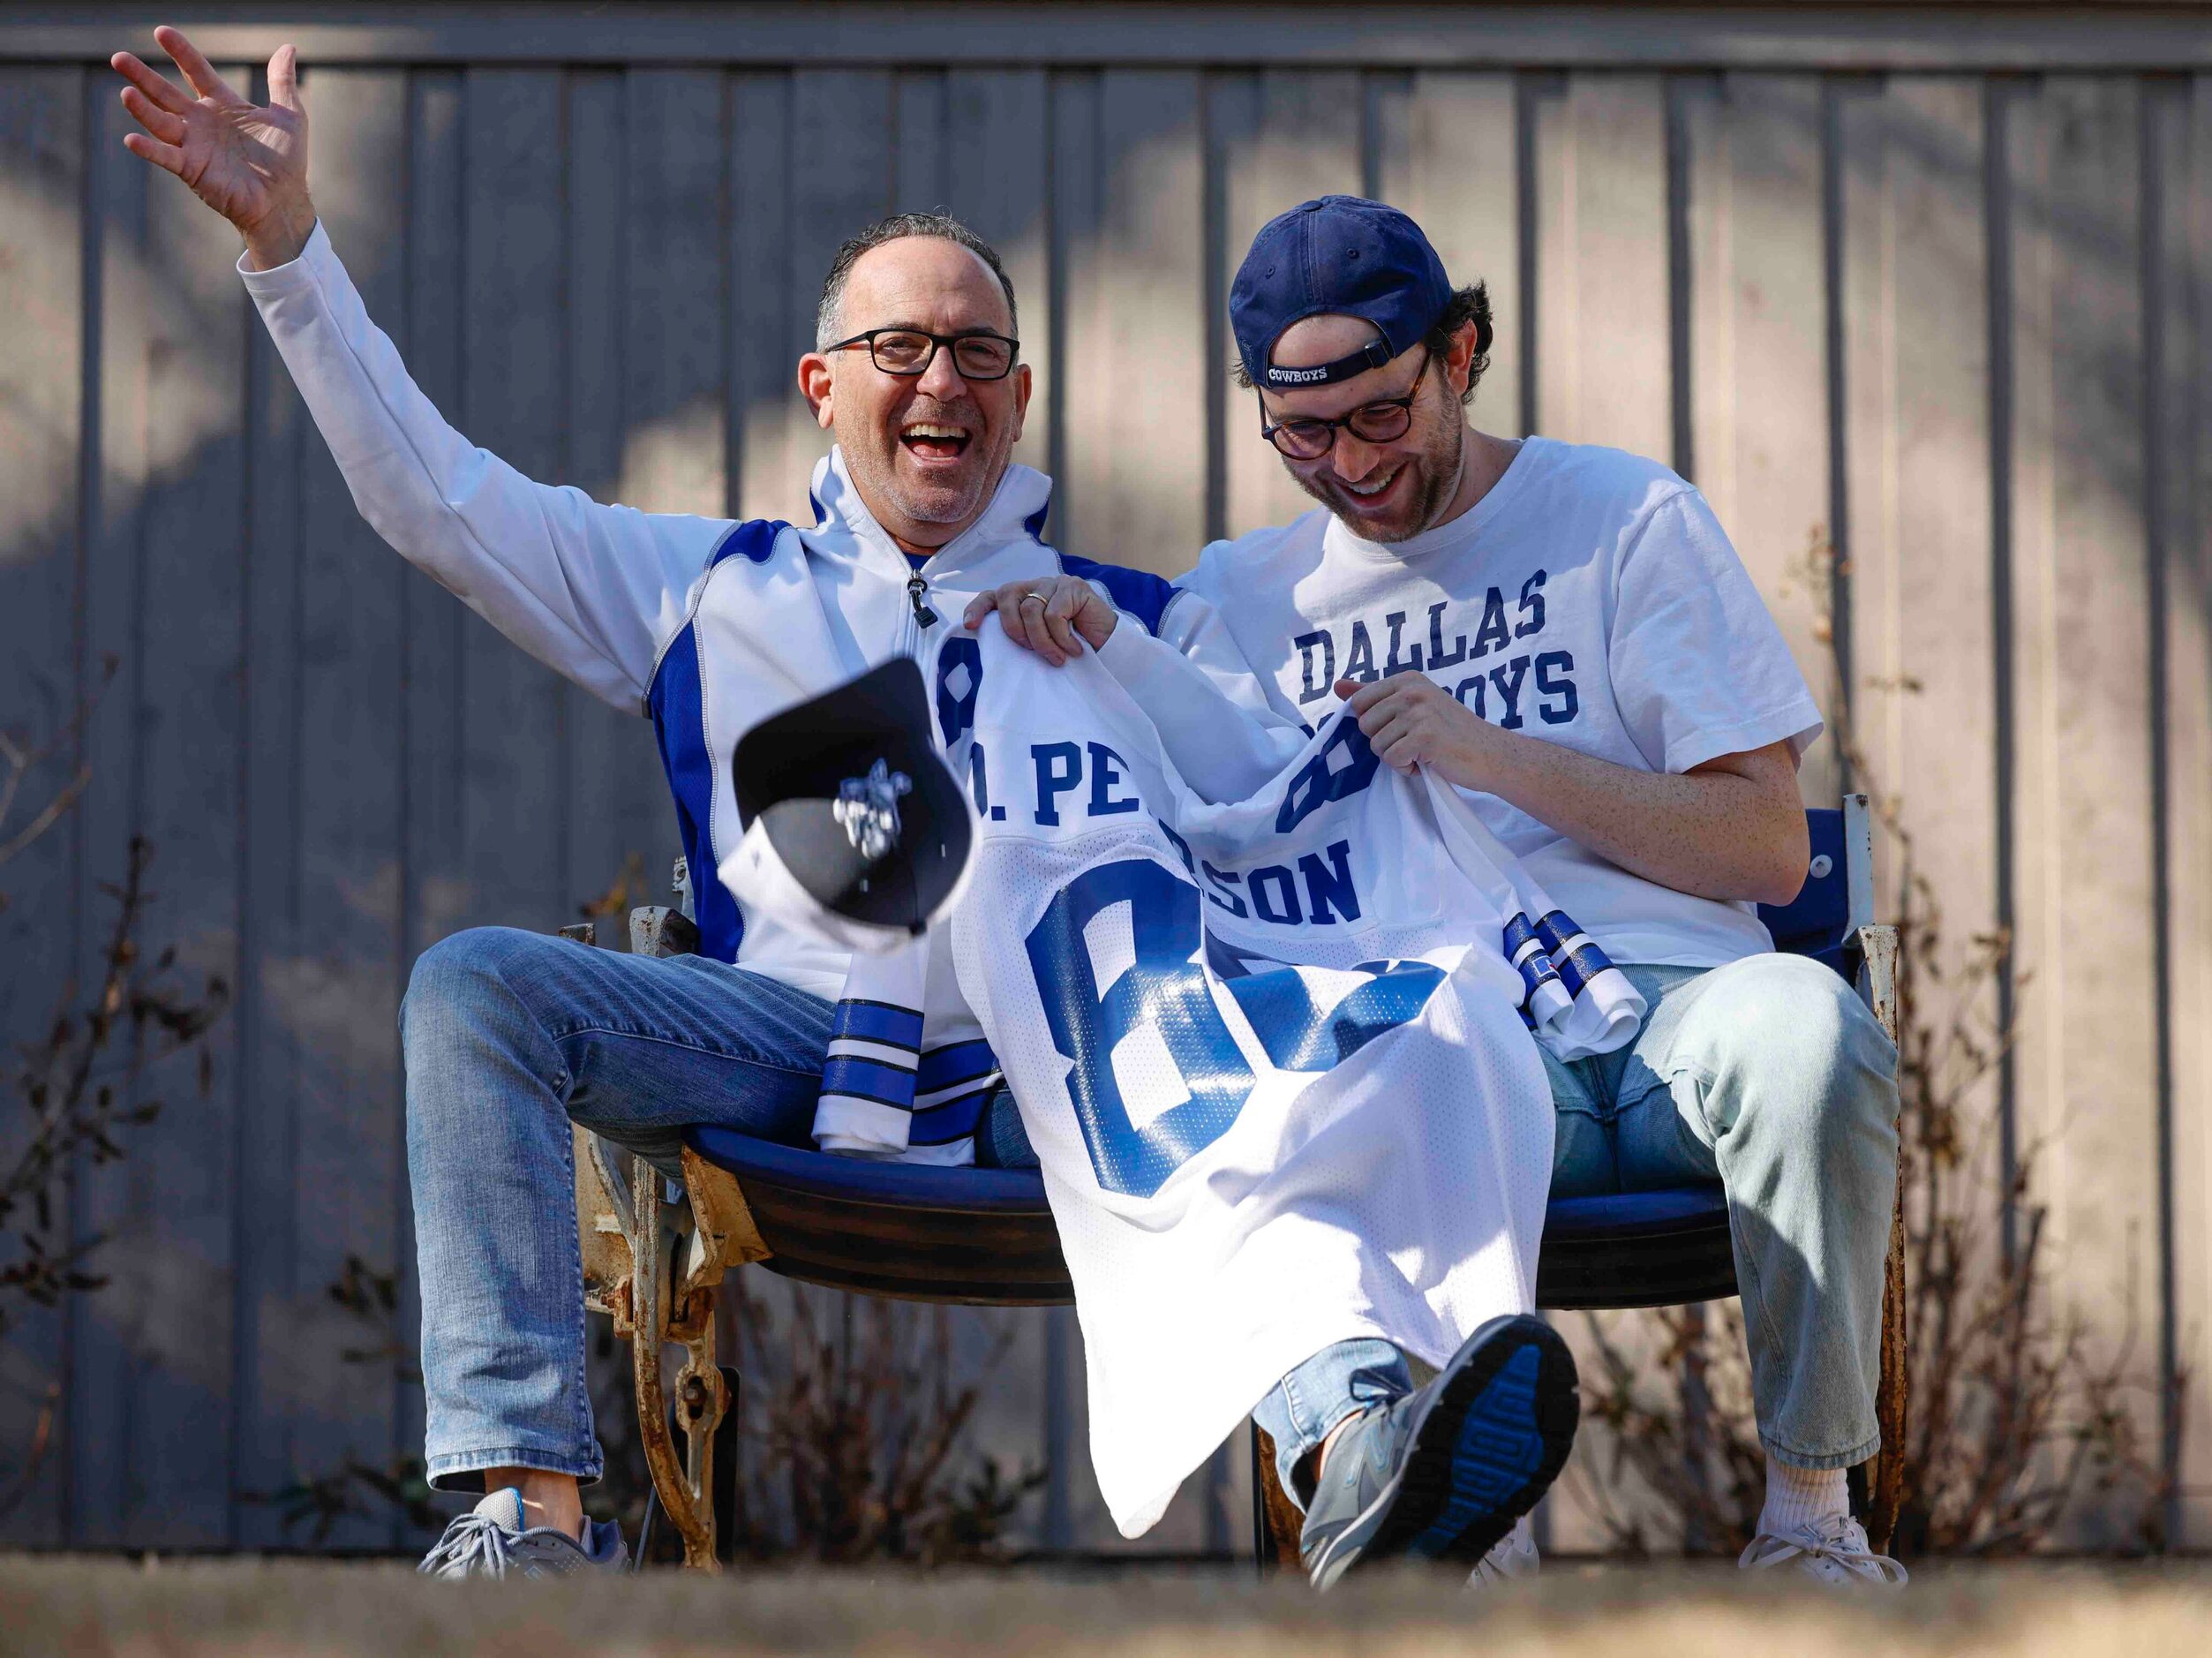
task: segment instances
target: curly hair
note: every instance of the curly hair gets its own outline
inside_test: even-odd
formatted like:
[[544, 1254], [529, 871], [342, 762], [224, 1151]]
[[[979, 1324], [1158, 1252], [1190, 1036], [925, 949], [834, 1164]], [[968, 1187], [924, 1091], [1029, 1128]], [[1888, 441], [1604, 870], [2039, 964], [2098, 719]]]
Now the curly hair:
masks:
[[1441, 357], [1448, 353], [1458, 331], [1471, 320], [1476, 329], [1474, 351], [1470, 362], [1468, 384], [1461, 398], [1463, 405], [1472, 401], [1478, 383], [1487, 368], [1493, 335], [1492, 308], [1486, 283], [1478, 280], [1473, 284], [1456, 290], [1442, 315], [1428, 332], [1425, 343], [1432, 353]]

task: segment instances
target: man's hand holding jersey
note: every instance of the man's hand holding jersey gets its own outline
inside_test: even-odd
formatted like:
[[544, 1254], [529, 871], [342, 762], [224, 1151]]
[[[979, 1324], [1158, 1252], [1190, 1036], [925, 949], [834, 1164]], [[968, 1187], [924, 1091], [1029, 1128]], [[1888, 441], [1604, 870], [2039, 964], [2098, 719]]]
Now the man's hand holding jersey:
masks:
[[1380, 759], [1403, 772], [1419, 766], [1461, 788], [1494, 795], [1546, 825], [1571, 825], [1577, 841], [1628, 870], [1684, 893], [1722, 900], [1786, 903], [1801, 886], [1809, 854], [1804, 816], [1798, 799], [1794, 757], [1786, 740], [1708, 760], [1681, 773], [1635, 772], [1553, 742], [1501, 728], [1478, 716], [1418, 670], [1366, 683], [1340, 679], [1335, 685]]
[[1012, 582], [971, 599], [963, 616], [964, 626], [972, 632], [995, 610], [1008, 637], [1057, 667], [1082, 653], [1085, 645], [1094, 652], [1103, 647], [1119, 618], [1116, 607], [1086, 580], [1068, 574]]
[[1486, 762], [1501, 734], [1424, 675], [1416, 670], [1364, 683], [1339, 679], [1334, 689], [1355, 717], [1378, 757], [1401, 772], [1423, 765], [1453, 784], [1478, 790], [1494, 787], [1486, 780]]

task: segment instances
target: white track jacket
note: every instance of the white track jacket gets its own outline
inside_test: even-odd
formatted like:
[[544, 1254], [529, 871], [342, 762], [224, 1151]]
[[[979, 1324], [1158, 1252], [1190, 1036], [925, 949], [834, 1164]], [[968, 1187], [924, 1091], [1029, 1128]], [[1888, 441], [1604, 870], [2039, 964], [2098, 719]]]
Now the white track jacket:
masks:
[[[824, 616], [840, 661], [787, 660], [776, 645], [775, 593], [718, 577], [738, 550], [737, 521], [602, 505], [576, 488], [536, 483], [456, 432], [410, 379], [391, 340], [375, 326], [320, 224], [297, 260], [267, 271], [238, 267], [249, 292], [365, 517], [390, 545], [530, 654], [613, 705], [653, 719], [696, 889], [703, 951], [834, 1000], [846, 978], [846, 953], [747, 911], [716, 873], [740, 838], [729, 764], [738, 735], [763, 718], [896, 654], [922, 655], [925, 631], [956, 629], [967, 599], [1012, 580], [1068, 572], [1086, 577], [1140, 626], [1118, 626], [1099, 659], [1153, 719], [1186, 772], [1234, 797], [1259, 786], [1304, 740], [1298, 725], [1270, 710], [1210, 602], [1149, 575], [1065, 556], [1041, 540], [1051, 483], [1031, 468], [1010, 466], [982, 518], [917, 568], [875, 522], [833, 449], [813, 473], [813, 527], [785, 531], [803, 546], [804, 612]], [[931, 1003], [952, 986], [932, 974]], [[1225, 697], [1246, 717], [1223, 719]]]

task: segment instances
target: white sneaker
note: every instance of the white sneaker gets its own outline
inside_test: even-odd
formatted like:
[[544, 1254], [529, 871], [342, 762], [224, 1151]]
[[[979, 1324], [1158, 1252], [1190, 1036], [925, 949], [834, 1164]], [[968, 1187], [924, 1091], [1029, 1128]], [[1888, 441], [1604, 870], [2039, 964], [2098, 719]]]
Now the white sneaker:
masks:
[[1872, 1551], [1865, 1531], [1855, 1519], [1840, 1515], [1820, 1524], [1804, 1523], [1785, 1536], [1762, 1532], [1747, 1547], [1738, 1560], [1740, 1569], [1749, 1571], [1785, 1568], [1828, 1586], [1900, 1587], [1909, 1581], [1906, 1569], [1894, 1559]]
[[502, 1488], [485, 1496], [473, 1510], [455, 1518], [418, 1568], [422, 1574], [449, 1579], [481, 1578], [503, 1579], [511, 1571], [525, 1579], [545, 1579], [582, 1572], [626, 1573], [631, 1565], [617, 1524], [586, 1520], [584, 1542], [553, 1527], [525, 1527], [525, 1511], [519, 1493], [512, 1488]]
[[1525, 1516], [1477, 1563], [1464, 1586], [1472, 1591], [1509, 1580], [1536, 1578], [1540, 1570], [1540, 1560], [1529, 1517]]

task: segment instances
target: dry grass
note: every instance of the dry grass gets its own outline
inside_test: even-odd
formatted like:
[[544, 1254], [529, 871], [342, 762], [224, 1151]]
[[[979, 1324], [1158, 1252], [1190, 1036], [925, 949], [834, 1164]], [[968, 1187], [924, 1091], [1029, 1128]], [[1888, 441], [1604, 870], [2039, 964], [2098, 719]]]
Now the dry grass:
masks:
[[1285, 1579], [1258, 1585], [1248, 1571], [1012, 1570], [986, 1573], [862, 1571], [756, 1574], [702, 1582], [668, 1571], [616, 1585], [440, 1585], [419, 1581], [403, 1566], [238, 1560], [139, 1564], [21, 1556], [0, 1562], [0, 1652], [109, 1654], [473, 1653], [546, 1658], [570, 1653], [838, 1654], [940, 1655], [1203, 1653], [1208, 1658], [1356, 1653], [1366, 1658], [1463, 1650], [1491, 1657], [1658, 1658], [1676, 1654], [1929, 1655], [1983, 1652], [2072, 1658], [2204, 1654], [2212, 1627], [2212, 1568], [2203, 1564], [2132, 1566], [2050, 1564], [1930, 1568], [1899, 1598], [1845, 1601], [1771, 1581], [1745, 1581], [1729, 1567], [1552, 1566], [1537, 1584], [1473, 1600], [1444, 1578], [1412, 1574], [1358, 1579], [1320, 1599]]

